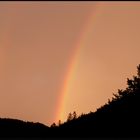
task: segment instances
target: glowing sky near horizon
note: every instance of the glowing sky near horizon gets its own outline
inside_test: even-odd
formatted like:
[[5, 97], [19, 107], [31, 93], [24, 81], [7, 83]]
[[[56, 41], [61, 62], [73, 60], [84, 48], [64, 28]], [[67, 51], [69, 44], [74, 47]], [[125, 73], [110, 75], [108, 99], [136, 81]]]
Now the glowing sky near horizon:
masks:
[[[7, 117], [43, 123], [50, 126], [55, 120], [56, 124], [62, 115], [59, 114], [63, 113], [63, 121], [65, 120], [69, 112], [75, 111], [79, 114], [94, 111], [103, 104], [107, 102], [108, 98], [111, 98], [113, 93], [122, 88], [126, 88], [126, 77], [130, 78], [136, 74], [136, 67], [140, 62], [140, 58], [139, 54], [140, 50], [140, 41], [139, 37], [140, 31], [140, 2], [47, 2], [0, 2], [0, 117]], [[71, 76], [72, 82], [69, 81]]]

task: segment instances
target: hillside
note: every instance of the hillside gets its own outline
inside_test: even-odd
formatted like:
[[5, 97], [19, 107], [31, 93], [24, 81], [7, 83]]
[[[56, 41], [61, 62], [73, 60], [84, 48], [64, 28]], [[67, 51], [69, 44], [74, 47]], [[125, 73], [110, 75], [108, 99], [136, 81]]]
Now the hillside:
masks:
[[125, 90], [121, 90], [119, 89], [117, 94], [114, 94], [114, 97], [110, 100], [104, 105], [97, 109], [97, 111], [88, 113], [89, 114], [84, 114], [78, 117], [69, 118], [67, 121], [62, 124], [58, 126], [53, 125], [50, 127], [44, 125], [40, 123], [26, 122], [20, 120], [8, 119], [0, 119], [0, 136], [18, 137], [37, 137], [35, 136], [42, 137], [130, 137], [140, 137], [140, 129], [139, 131], [140, 123], [140, 114], [139, 116], [140, 110], [140, 64], [137, 68], [137, 76], [133, 76], [133, 78], [131, 79], [127, 79], [127, 86]]
[[46, 132], [50, 133], [49, 132], [49, 127], [44, 125], [40, 123], [26, 122], [21, 120], [6, 118], [0, 118], [0, 137], [34, 137], [32, 136], [38, 137], [36, 136], [40, 137], [46, 135]]
[[139, 137], [140, 135], [140, 129], [139, 131], [140, 123], [140, 114], [139, 116], [140, 110], [140, 64], [137, 68], [137, 76], [133, 76], [133, 79], [127, 79], [127, 88], [124, 90], [118, 90], [118, 93], [113, 95], [115, 96], [110, 100], [106, 104], [99, 108], [96, 112], [92, 112], [81, 116], [76, 119], [73, 119], [66, 122], [58, 127], [56, 132], [61, 136], [63, 135], [67, 136], [88, 137]]

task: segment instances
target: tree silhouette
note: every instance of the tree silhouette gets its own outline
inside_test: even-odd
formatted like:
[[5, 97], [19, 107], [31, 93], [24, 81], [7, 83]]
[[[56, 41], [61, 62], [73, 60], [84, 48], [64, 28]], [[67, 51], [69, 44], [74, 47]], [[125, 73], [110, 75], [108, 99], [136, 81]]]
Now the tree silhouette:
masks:
[[73, 118], [72, 114], [70, 112], [67, 119], [67, 121], [71, 121]]
[[139, 79], [140, 77], [140, 63], [137, 67], [137, 75]]
[[56, 124], [54, 122], [51, 126], [52, 128], [56, 127]]
[[[117, 94], [114, 94], [113, 92], [114, 97], [112, 97], [113, 102], [114, 101], [117, 100], [126, 96], [129, 96], [129, 94], [134, 93], [138, 90], [140, 89], [140, 63], [137, 67], [137, 76], [133, 76], [133, 78], [131, 79], [127, 78], [127, 88], [125, 90], [119, 89], [118, 90]], [[109, 99], [109, 104], [111, 102]]]
[[73, 113], [73, 119], [76, 119], [77, 117], [77, 115], [75, 111]]
[[61, 120], [58, 121], [58, 126], [62, 125], [61, 124]]
[[77, 117], [76, 111], [72, 112], [74, 113], [69, 113], [67, 120], [68, 121], [75, 120]]

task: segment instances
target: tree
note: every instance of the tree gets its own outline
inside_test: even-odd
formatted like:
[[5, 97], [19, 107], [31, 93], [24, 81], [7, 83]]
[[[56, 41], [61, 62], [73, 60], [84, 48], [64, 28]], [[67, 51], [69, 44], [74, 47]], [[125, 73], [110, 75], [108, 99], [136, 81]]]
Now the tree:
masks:
[[75, 111], [73, 113], [73, 119], [76, 119], [77, 117], [77, 115]]
[[139, 79], [140, 77], [140, 63], [137, 67], [137, 73]]
[[61, 120], [58, 121], [58, 126], [62, 125], [61, 124]]
[[67, 119], [67, 121], [71, 121], [73, 118], [72, 114], [70, 112]]
[[140, 63], [137, 67], [137, 76], [133, 76], [133, 79], [131, 79], [127, 78], [127, 84], [128, 88], [127, 86], [126, 90], [122, 90], [118, 89], [118, 94], [112, 94], [116, 97], [111, 99], [113, 100], [116, 100], [122, 97], [126, 96], [130, 93], [134, 93], [135, 91], [139, 89], [140, 85]]
[[56, 127], [56, 124], [54, 122], [51, 126], [52, 128]]
[[139, 89], [140, 85], [140, 63], [137, 67], [137, 76], [133, 76], [133, 79], [131, 79], [127, 78], [127, 82], [128, 88], [126, 89], [130, 92], [132, 92], [138, 89]]

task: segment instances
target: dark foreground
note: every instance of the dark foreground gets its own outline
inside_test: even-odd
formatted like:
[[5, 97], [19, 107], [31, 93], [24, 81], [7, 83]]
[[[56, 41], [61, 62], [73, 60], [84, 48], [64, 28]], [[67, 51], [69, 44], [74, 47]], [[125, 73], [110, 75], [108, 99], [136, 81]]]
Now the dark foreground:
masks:
[[93, 138], [102, 139], [106, 138], [133, 139], [140, 139], [140, 84], [140, 64], [137, 68], [137, 76], [133, 76], [133, 79], [127, 79], [127, 88], [124, 90], [118, 90], [118, 93], [113, 95], [115, 96], [110, 100], [106, 104], [101, 107], [95, 112], [91, 112], [87, 114], [84, 114], [78, 117], [69, 119], [68, 121], [58, 126], [54, 126], [50, 127], [44, 125], [40, 123], [26, 122], [20, 120], [8, 119], [0, 119], [0, 137], [14, 137], [31, 138], [35, 137], [41, 138], [39, 137], [46, 138], [54, 138], [52, 139], [59, 138], [81, 138], [79, 139], [86, 138]]

